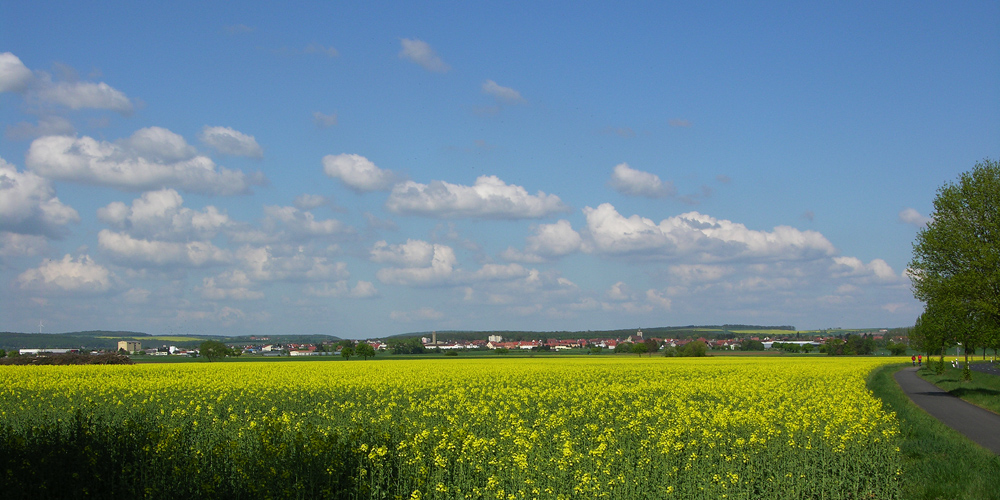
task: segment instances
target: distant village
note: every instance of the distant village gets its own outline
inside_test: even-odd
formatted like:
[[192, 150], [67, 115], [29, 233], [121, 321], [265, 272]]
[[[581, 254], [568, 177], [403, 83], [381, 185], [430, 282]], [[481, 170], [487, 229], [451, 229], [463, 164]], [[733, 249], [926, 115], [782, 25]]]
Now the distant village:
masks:
[[[773, 336], [750, 335], [742, 338], [720, 339], [704, 338], [672, 338], [648, 337], [639, 329], [627, 337], [603, 338], [508, 340], [498, 334], [490, 335], [484, 340], [438, 340], [436, 332], [427, 337], [398, 339], [332, 340], [315, 343], [271, 343], [268, 336], [250, 336], [248, 342], [226, 342], [231, 354], [237, 356], [244, 355], [268, 357], [331, 356], [345, 356], [345, 350], [349, 348], [347, 356], [360, 351], [362, 346], [370, 346], [373, 353], [407, 354], [434, 353], [456, 353], [464, 351], [495, 351], [501, 354], [520, 351], [561, 351], [593, 354], [609, 351], [617, 353], [635, 351], [631, 348], [639, 343], [648, 346], [642, 353], [652, 353], [666, 348], [681, 349], [691, 342], [699, 342], [709, 351], [744, 351], [780, 349], [793, 352], [823, 352], [828, 345], [849, 342], [842, 336], [814, 336], [804, 339], [792, 332], [787, 335]], [[146, 346], [135, 340], [122, 340], [117, 343], [117, 352], [137, 356], [199, 356], [201, 349], [164, 344], [156, 347]], [[886, 329], [860, 332], [849, 335], [872, 345], [872, 349], [906, 345], [908, 339], [904, 336], [890, 337]], [[82, 353], [81, 349], [23, 348], [16, 351], [18, 355], [38, 355], [72, 353]], [[101, 353], [108, 351], [94, 350], [85, 352]], [[857, 352], [864, 355], [871, 352]]]

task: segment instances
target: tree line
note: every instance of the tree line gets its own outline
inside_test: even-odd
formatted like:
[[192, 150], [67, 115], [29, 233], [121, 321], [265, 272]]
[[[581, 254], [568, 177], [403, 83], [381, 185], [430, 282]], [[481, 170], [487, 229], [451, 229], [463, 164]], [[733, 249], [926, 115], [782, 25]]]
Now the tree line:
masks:
[[986, 159], [974, 165], [972, 170], [961, 174], [957, 182], [948, 182], [939, 189], [933, 203], [934, 209], [926, 226], [920, 230], [913, 246], [913, 257], [908, 267], [915, 297], [925, 303], [925, 309], [918, 319], [911, 335], [911, 344], [926, 352], [940, 355], [937, 370], [943, 372], [945, 348], [960, 344], [965, 356], [963, 378], [970, 381], [969, 354], [981, 349], [993, 349], [995, 355], [1000, 345], [1000, 162]]

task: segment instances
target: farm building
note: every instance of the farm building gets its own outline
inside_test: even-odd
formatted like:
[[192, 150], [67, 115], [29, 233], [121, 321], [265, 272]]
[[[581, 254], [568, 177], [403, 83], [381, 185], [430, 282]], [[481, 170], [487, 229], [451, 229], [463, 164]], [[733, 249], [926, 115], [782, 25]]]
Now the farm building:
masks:
[[117, 345], [118, 350], [123, 350], [129, 353], [133, 353], [137, 352], [141, 350], [141, 343], [137, 341], [119, 341]]

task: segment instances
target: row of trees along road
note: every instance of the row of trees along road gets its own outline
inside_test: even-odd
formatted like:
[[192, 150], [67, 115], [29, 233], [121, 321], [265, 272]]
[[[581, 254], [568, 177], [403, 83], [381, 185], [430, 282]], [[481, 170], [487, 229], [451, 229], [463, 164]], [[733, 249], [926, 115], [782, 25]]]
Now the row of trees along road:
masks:
[[911, 276], [914, 296], [926, 304], [925, 310], [918, 319], [911, 336], [914, 346], [928, 353], [940, 353], [938, 372], [944, 371], [944, 349], [959, 343], [965, 356], [963, 379], [970, 380], [969, 353], [981, 348], [997, 350], [1000, 346], [1000, 162], [987, 159], [976, 164], [972, 170], [961, 175], [957, 183], [948, 183], [940, 188], [935, 199], [931, 221], [918, 234], [913, 247], [913, 256], [908, 269]]

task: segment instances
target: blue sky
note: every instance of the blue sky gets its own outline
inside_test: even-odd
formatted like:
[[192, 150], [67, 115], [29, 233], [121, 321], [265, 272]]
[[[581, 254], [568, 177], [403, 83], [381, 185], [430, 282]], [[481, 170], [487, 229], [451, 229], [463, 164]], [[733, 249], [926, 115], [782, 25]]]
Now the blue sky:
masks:
[[0, 11], [0, 330], [21, 331], [105, 329], [204, 334], [321, 333], [356, 338], [429, 330], [577, 330], [722, 323], [791, 324], [801, 329], [911, 325], [923, 306], [913, 298], [905, 272], [915, 235], [930, 215], [935, 191], [983, 158], [1000, 156], [1000, 7], [994, 2], [870, 2], [803, 5], [799, 2], [750, 5], [700, 2], [687, 5], [556, 2], [522, 5], [487, 2], [439, 2], [408, 5], [359, 3], [175, 2], [164, 4], [2, 2]]

